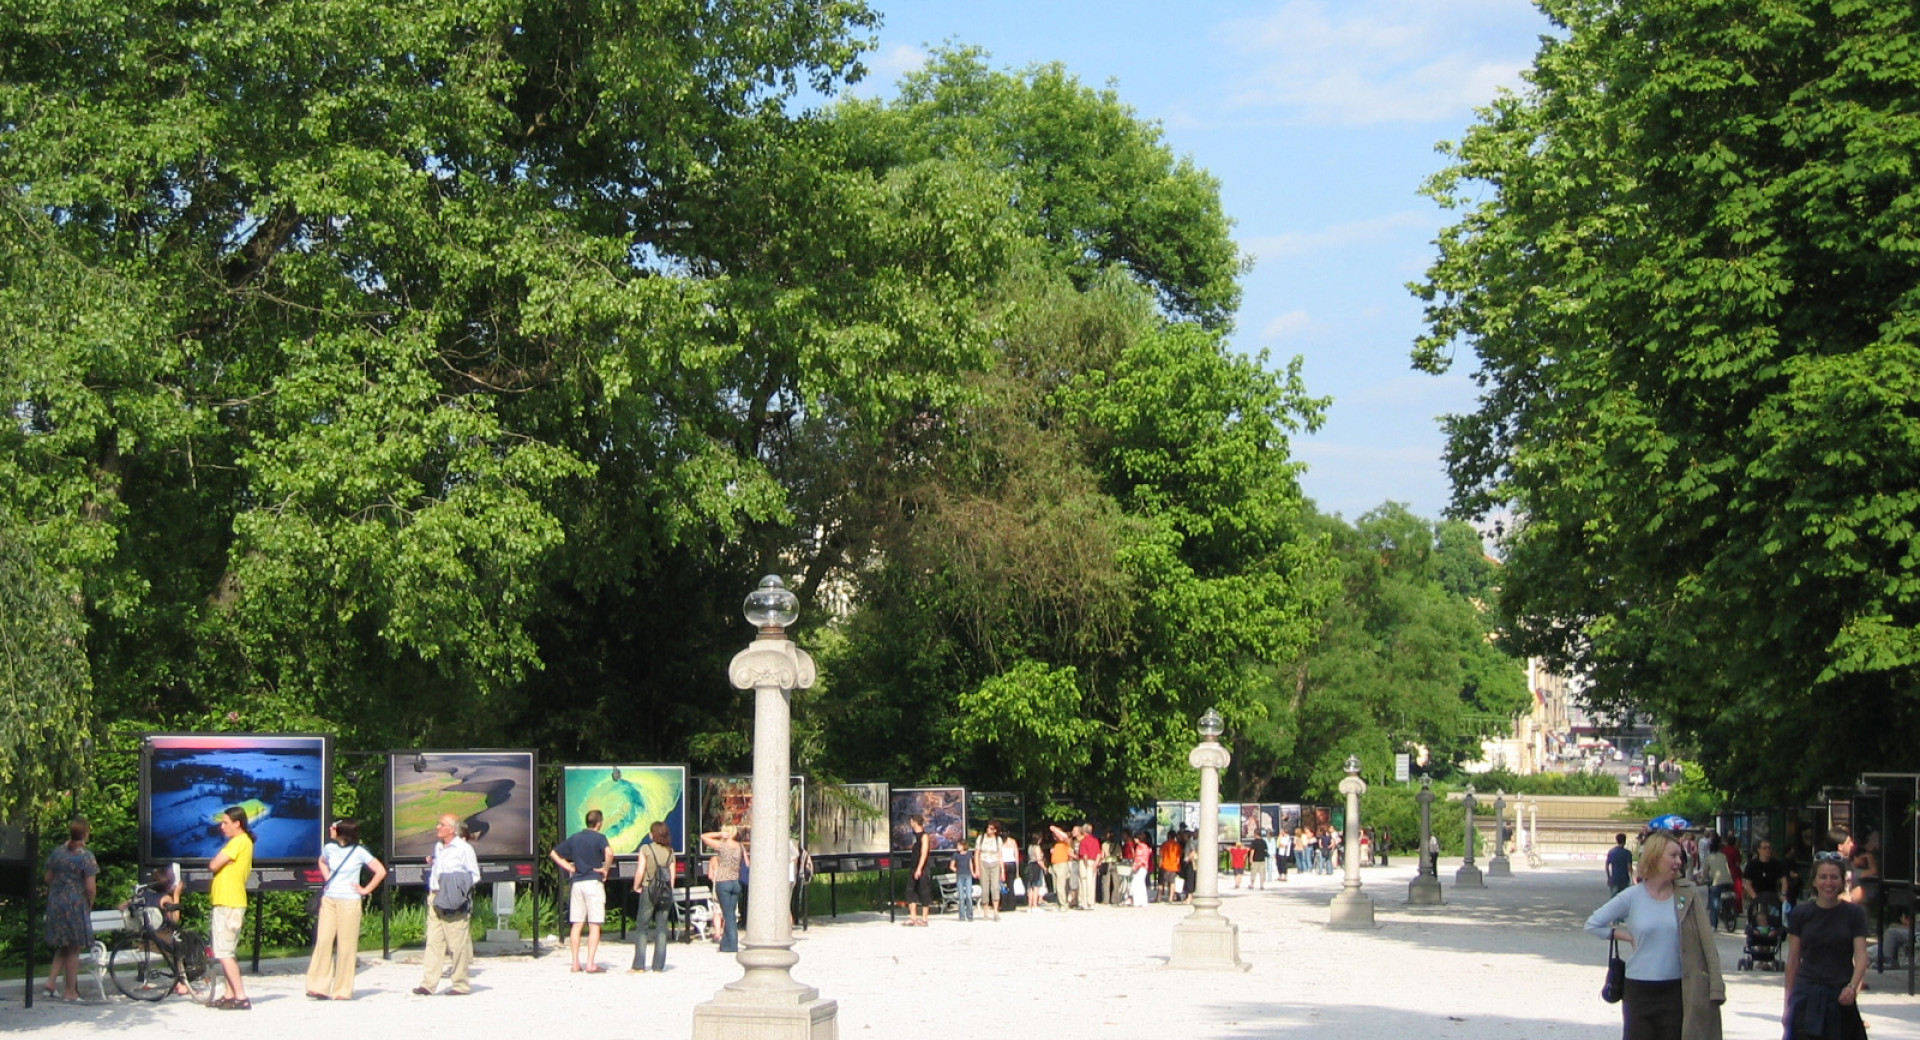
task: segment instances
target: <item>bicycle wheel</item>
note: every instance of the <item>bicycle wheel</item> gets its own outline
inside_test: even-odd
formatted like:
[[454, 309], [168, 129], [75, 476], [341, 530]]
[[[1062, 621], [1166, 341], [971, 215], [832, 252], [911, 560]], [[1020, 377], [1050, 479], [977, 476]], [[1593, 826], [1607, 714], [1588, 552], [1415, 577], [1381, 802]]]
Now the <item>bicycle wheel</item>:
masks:
[[177, 934], [176, 942], [179, 976], [185, 983], [192, 999], [200, 1003], [209, 1003], [213, 996], [217, 970], [208, 962], [204, 939], [195, 933], [183, 931]]
[[115, 944], [109, 955], [108, 970], [117, 989], [128, 998], [141, 1001], [158, 1001], [165, 998], [173, 989], [174, 978], [172, 969], [163, 955], [149, 943], [140, 940], [122, 937]]

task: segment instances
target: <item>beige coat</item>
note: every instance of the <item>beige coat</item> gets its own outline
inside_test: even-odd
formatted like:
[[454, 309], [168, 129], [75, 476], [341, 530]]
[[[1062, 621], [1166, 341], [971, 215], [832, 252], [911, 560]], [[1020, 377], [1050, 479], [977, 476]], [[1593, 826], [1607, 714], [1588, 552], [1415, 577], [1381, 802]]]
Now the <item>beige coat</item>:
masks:
[[1705, 892], [1685, 878], [1675, 882], [1675, 897], [1679, 921], [1683, 1015], [1682, 1040], [1722, 1040], [1720, 1006], [1726, 998], [1709, 900]]

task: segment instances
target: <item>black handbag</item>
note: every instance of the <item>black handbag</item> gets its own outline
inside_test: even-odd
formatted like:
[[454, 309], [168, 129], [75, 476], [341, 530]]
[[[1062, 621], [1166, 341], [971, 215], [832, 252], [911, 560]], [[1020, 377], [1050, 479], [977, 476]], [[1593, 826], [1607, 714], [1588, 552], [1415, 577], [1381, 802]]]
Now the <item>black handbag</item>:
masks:
[[1626, 963], [1619, 956], [1617, 950], [1617, 940], [1610, 935], [1609, 955], [1606, 978], [1601, 993], [1602, 999], [1608, 1003], [1618, 1003], [1624, 998]]

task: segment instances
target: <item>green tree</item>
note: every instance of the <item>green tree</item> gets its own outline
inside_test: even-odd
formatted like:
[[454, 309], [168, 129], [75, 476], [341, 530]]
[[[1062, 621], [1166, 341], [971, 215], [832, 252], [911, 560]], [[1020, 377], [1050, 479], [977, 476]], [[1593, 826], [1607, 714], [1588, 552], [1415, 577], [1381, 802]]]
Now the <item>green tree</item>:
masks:
[[1003, 174], [1004, 202], [1043, 245], [1054, 262], [1084, 288], [1102, 271], [1120, 269], [1151, 289], [1167, 313], [1218, 328], [1228, 324], [1238, 304], [1241, 260], [1220, 202], [1217, 180], [1163, 144], [1158, 126], [1141, 120], [1112, 90], [1089, 89], [1058, 64], [1039, 65], [1017, 73], [991, 69], [987, 53], [976, 48], [950, 47], [937, 50], [924, 68], [907, 74], [894, 101], [845, 102], [835, 115], [850, 140], [849, 157], [855, 164], [890, 170], [928, 160], [944, 160]]
[[1706, 766], [1713, 785], [1747, 796], [1788, 797], [1869, 769], [1905, 768], [1920, 709], [1920, 581], [1913, 566], [1914, 518], [1920, 511], [1920, 440], [1916, 428], [1920, 194], [1913, 173], [1920, 122], [1911, 102], [1920, 73], [1914, 8], [1849, 0], [1784, 0], [1778, 3], [1549, 0], [1541, 5], [1564, 31], [1544, 41], [1523, 91], [1497, 100], [1451, 152], [1454, 162], [1429, 191], [1460, 212], [1422, 286], [1430, 329], [1414, 353], [1420, 368], [1442, 371], [1459, 345], [1477, 354], [1482, 405], [1448, 422], [1455, 511], [1470, 516], [1509, 506], [1519, 518], [1508, 540], [1500, 606], [1517, 647], [1588, 674], [1598, 705], [1643, 707]]
[[[885, 336], [921, 346], [903, 315], [923, 302], [837, 315], [766, 360], [804, 286], [768, 294], [753, 278], [743, 197], [777, 188], [806, 141], [783, 107], [801, 82], [823, 90], [858, 74], [856, 33], [874, 20], [859, 3], [719, 0], [709, 3], [345, 3], [252, 7], [76, 4], [34, 7], [0, 30], [0, 179], [0, 372], [13, 413], [0, 500], [22, 518], [56, 587], [78, 589], [99, 716], [202, 727], [327, 726], [360, 743], [500, 739], [554, 653], [555, 604], [594, 604], [598, 585], [572, 581], [600, 564], [613, 582], [646, 568], [697, 573], [749, 524], [788, 515], [752, 421], [766, 373], [800, 358], [808, 380], [848, 388], [862, 363], [889, 364]], [[694, 563], [657, 562], [685, 548]]]
[[1332, 797], [1349, 755], [1359, 755], [1372, 779], [1390, 777], [1393, 755], [1427, 747], [1438, 775], [1447, 775], [1455, 762], [1479, 757], [1478, 739], [1508, 729], [1513, 716], [1531, 708], [1522, 667], [1494, 640], [1490, 611], [1481, 598], [1494, 580], [1494, 565], [1484, 557], [1477, 535], [1467, 523], [1424, 521], [1397, 503], [1387, 503], [1350, 525], [1335, 517], [1318, 517], [1317, 528], [1328, 539], [1339, 568], [1339, 591], [1321, 613], [1314, 643], [1297, 660], [1267, 671], [1260, 687], [1261, 720], [1241, 730], [1232, 777], [1245, 798]]

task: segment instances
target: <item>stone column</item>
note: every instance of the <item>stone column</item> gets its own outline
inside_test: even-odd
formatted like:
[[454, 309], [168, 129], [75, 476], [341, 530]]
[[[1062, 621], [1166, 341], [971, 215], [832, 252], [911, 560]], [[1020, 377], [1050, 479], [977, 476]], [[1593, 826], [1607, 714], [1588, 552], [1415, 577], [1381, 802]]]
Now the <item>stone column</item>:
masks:
[[1369, 929], [1375, 927], [1374, 908], [1372, 900], [1361, 892], [1359, 842], [1360, 826], [1360, 796], [1368, 787], [1359, 775], [1360, 763], [1356, 756], [1349, 756], [1345, 766], [1348, 776], [1339, 783], [1339, 791], [1346, 796], [1345, 846], [1347, 850], [1344, 888], [1330, 903], [1329, 927], [1340, 929]]
[[1421, 789], [1416, 796], [1420, 809], [1420, 835], [1417, 855], [1418, 867], [1416, 877], [1409, 883], [1408, 903], [1418, 905], [1438, 905], [1443, 902], [1441, 885], [1437, 876], [1437, 864], [1429, 860], [1428, 848], [1431, 843], [1432, 831], [1431, 809], [1434, 796], [1432, 792], [1430, 776], [1421, 776]]
[[1230, 764], [1231, 755], [1218, 741], [1220, 718], [1211, 709], [1201, 721], [1202, 742], [1190, 753], [1189, 762], [1200, 771], [1200, 816], [1198, 833], [1196, 883], [1189, 915], [1175, 925], [1169, 968], [1247, 971], [1251, 965], [1238, 957], [1237, 927], [1219, 913], [1218, 876], [1219, 835], [1219, 772]]
[[1466, 789], [1465, 797], [1463, 802], [1465, 810], [1465, 839], [1463, 864], [1456, 872], [1456, 887], [1485, 888], [1482, 871], [1474, 865], [1475, 823], [1475, 812], [1477, 805], [1474, 788], [1470, 783]]
[[837, 1040], [837, 1003], [820, 998], [817, 989], [794, 980], [789, 972], [797, 960], [788, 912], [790, 885], [785, 865], [790, 854], [790, 690], [810, 688], [816, 676], [812, 658], [786, 638], [783, 628], [793, 620], [792, 596], [773, 578], [763, 580], [758, 597], [772, 588], [785, 595], [786, 608], [777, 626], [756, 615], [754, 595], [748, 598], [748, 617], [760, 625], [760, 637], [733, 659], [728, 674], [735, 688], [755, 690], [754, 760], [751, 853], [759, 868], [750, 887], [742, 951], [736, 956], [745, 974], [694, 1009], [693, 1038], [702, 1040]]
[[1506, 855], [1506, 804], [1503, 791], [1497, 791], [1493, 809], [1495, 828], [1495, 842], [1493, 855], [1489, 858], [1486, 877], [1512, 877], [1510, 858]]

